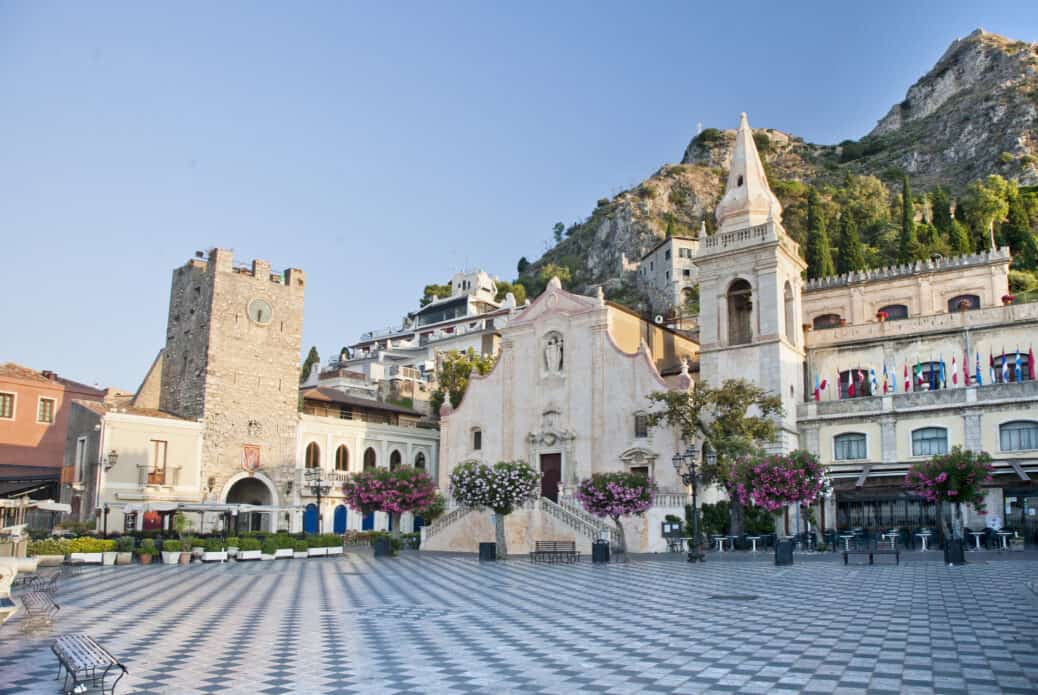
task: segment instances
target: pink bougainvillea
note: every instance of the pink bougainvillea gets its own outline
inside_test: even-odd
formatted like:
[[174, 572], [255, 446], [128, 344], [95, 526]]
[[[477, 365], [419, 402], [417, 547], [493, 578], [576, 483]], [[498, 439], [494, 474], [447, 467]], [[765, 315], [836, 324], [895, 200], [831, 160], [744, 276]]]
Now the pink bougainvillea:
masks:
[[754, 505], [772, 512], [778, 511], [790, 504], [809, 505], [829, 490], [829, 483], [825, 468], [812, 453], [801, 450], [796, 450], [786, 454], [761, 455], [757, 457], [742, 459], [736, 464], [736, 472], [728, 492], [743, 505]]
[[639, 474], [616, 472], [618, 473], [600, 473], [582, 481], [573, 495], [588, 512], [596, 516], [617, 519], [622, 516], [643, 514], [653, 505], [657, 489], [655, 484], [651, 479]]
[[436, 486], [425, 472], [408, 466], [404, 466], [393, 470], [378, 468], [353, 474], [347, 482], [343, 484], [343, 493], [347, 505], [366, 514], [376, 511], [386, 512], [392, 514], [402, 514], [406, 512], [419, 512], [434, 502], [436, 498]]
[[926, 461], [913, 464], [905, 479], [904, 486], [915, 494], [927, 501], [936, 503], [945, 502], [971, 504], [981, 514], [985, 509], [983, 484], [992, 482], [991, 474], [993, 467], [990, 456], [985, 452], [976, 453], [956, 446], [950, 453], [936, 456]]

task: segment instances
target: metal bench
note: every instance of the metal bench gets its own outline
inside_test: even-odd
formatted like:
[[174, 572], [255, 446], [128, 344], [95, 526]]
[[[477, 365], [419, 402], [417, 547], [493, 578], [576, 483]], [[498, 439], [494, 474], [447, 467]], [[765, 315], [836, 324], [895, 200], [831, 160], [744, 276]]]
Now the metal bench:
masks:
[[49, 627], [60, 608], [54, 601], [50, 594], [39, 591], [30, 591], [19, 597], [25, 612], [20, 628], [24, 632], [45, 627]]
[[577, 552], [575, 541], [535, 541], [535, 545], [534, 549], [530, 554], [531, 561], [559, 562], [576, 562], [579, 558], [579, 552]]
[[57, 679], [61, 679], [64, 671], [64, 683], [62, 692], [68, 694], [97, 690], [101, 693], [114, 693], [117, 683], [127, 672], [127, 668], [107, 650], [102, 647], [90, 636], [80, 633], [59, 636], [50, 647], [60, 662]]
[[864, 555], [868, 556], [868, 564], [873, 566], [875, 556], [895, 556], [895, 563], [899, 565], [899, 550], [883, 549], [879, 547], [874, 549], [855, 549], [843, 551], [843, 561], [846, 566], [848, 562], [849, 555]]

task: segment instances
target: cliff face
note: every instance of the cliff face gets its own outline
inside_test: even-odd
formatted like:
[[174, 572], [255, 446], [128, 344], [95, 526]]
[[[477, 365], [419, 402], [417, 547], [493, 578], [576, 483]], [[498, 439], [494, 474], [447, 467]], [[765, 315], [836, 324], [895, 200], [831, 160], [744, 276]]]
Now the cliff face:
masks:
[[[909, 89], [905, 100], [891, 109], [874, 130], [859, 141], [828, 145], [807, 144], [802, 138], [766, 127], [753, 132], [770, 180], [795, 180], [813, 184], [838, 183], [847, 173], [875, 175], [900, 184], [892, 172], [906, 171], [916, 191], [925, 191], [938, 184], [959, 192], [976, 179], [995, 173], [1027, 185], [1038, 184], [1038, 46], [979, 31], [954, 41], [935, 66]], [[603, 285], [609, 297], [637, 305], [640, 299], [630, 272], [634, 263], [670, 230], [674, 234], [698, 234], [701, 222], [712, 232], [714, 208], [722, 193], [727, 164], [734, 142], [735, 130], [706, 129], [691, 140], [678, 165], [666, 165], [643, 183], [610, 199], [601, 199], [588, 220], [569, 229], [569, 236], [531, 265], [528, 276], [549, 262], [568, 266], [574, 274], [570, 286], [578, 292], [588, 292], [596, 285]]]

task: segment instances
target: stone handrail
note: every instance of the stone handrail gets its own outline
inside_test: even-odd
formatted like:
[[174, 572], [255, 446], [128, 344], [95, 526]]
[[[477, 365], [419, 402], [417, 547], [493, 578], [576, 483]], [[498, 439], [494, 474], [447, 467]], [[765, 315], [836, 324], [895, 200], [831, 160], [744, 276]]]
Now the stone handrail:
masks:
[[689, 495], [683, 492], [664, 491], [657, 493], [655, 500], [655, 507], [661, 507], [670, 508], [670, 507], [683, 509], [687, 504], [691, 504], [691, 500]]
[[572, 511], [545, 497], [541, 497], [539, 501], [541, 509], [551, 516], [561, 521], [571, 528], [594, 541], [604, 536], [613, 544], [613, 530], [600, 522], [596, 523], [591, 523]]
[[466, 507], [457, 507], [439, 518], [431, 524], [422, 528], [423, 539], [433, 536], [444, 530], [470, 512], [472, 508]]
[[560, 495], [557, 504], [567, 511], [579, 517], [588, 524], [595, 526], [602, 527], [604, 523], [603, 520], [587, 512], [579, 502], [575, 498], [570, 495]]

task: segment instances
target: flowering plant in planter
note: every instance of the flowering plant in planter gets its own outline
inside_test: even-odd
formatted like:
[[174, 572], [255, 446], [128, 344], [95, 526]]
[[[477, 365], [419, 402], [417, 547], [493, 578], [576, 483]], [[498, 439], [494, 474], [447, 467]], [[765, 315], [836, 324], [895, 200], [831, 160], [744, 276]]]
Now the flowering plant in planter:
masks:
[[521, 460], [513, 461], [501, 461], [491, 466], [473, 461], [462, 463], [455, 467], [450, 475], [450, 493], [460, 505], [476, 509], [490, 508], [494, 513], [497, 558], [505, 558], [507, 553], [504, 525], [504, 518], [516, 508], [538, 496], [541, 474]]
[[406, 512], [415, 512], [428, 507], [435, 501], [437, 487], [425, 471], [408, 466], [402, 466], [394, 470], [386, 468], [378, 468], [353, 474], [348, 481], [343, 484], [343, 493], [347, 504], [354, 509], [360, 510], [365, 515], [378, 511], [386, 512], [394, 516], [392, 525], [394, 535], [399, 533], [399, 516]]
[[1008, 305], [1012, 304], [1015, 300], [1015, 296], [1007, 293], [1000, 298], [1004, 305]]
[[881, 310], [877, 312], [876, 317], [879, 322], [885, 322], [889, 317], [889, 313]]
[[[985, 452], [976, 452], [956, 446], [948, 454], [938, 455], [926, 461], [913, 464], [904, 481], [904, 487], [925, 500], [942, 505], [947, 502], [953, 505], [953, 515], [952, 538], [963, 539], [961, 504], [971, 504], [979, 514], [985, 511], [983, 484], [991, 482], [992, 458]], [[940, 516], [944, 524], [943, 512]]]
[[826, 469], [815, 455], [803, 450], [795, 450], [786, 454], [762, 455], [741, 459], [736, 465], [736, 473], [729, 487], [729, 493], [742, 504], [761, 507], [770, 512], [777, 512], [789, 504], [809, 505], [829, 491], [830, 485]]
[[599, 517], [612, 519], [618, 530], [619, 548], [625, 563], [627, 560], [625, 533], [619, 517], [630, 515], [642, 516], [654, 503], [657, 490], [657, 485], [652, 479], [644, 475], [627, 472], [611, 472], [609, 473], [597, 473], [579, 483], [574, 496], [589, 513]]

